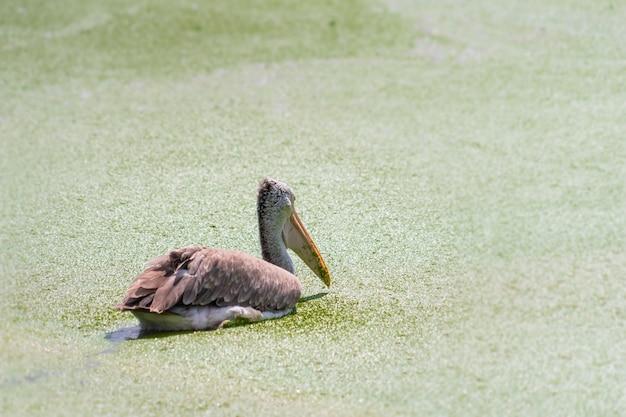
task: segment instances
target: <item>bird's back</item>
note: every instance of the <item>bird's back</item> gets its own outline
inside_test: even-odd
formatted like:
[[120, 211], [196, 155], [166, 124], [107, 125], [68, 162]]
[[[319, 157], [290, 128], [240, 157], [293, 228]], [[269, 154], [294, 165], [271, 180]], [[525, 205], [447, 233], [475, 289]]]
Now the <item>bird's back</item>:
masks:
[[188, 246], [168, 253], [152, 260], [147, 263], [147, 269], [133, 280], [123, 301], [115, 307], [124, 310], [142, 311], [160, 314], [177, 307], [188, 306], [214, 306], [219, 307], [232, 306], [251, 307], [262, 312], [282, 311], [293, 307], [301, 296], [301, 283], [292, 273], [263, 260], [239, 251], [192, 246]]

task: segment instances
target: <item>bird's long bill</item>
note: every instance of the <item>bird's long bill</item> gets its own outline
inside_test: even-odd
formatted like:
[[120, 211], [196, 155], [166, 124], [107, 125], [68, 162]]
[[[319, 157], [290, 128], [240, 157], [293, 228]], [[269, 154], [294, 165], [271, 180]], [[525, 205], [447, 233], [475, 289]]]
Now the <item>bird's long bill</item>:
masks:
[[287, 247], [295, 252], [320, 279], [330, 288], [331, 279], [326, 265], [317, 248], [304, 227], [295, 210], [290, 217], [289, 221], [285, 223], [283, 230], [283, 239]]

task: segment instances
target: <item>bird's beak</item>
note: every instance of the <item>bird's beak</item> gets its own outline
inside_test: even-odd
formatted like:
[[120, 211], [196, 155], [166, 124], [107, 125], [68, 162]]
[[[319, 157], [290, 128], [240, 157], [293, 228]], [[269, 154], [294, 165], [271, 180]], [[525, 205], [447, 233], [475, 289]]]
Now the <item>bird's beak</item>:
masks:
[[287, 247], [295, 252], [307, 265], [324, 283], [328, 287], [330, 287], [331, 279], [326, 265], [314, 243], [307, 232], [297, 214], [295, 209], [283, 228], [283, 239]]

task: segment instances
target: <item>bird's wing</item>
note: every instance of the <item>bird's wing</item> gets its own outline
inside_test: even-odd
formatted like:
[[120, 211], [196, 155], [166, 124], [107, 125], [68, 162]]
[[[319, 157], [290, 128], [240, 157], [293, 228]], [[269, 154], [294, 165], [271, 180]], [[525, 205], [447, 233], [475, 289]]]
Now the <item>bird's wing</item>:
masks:
[[239, 251], [207, 248], [198, 246], [188, 246], [168, 253], [152, 260], [147, 263], [147, 269], [133, 280], [123, 301], [115, 306], [123, 310], [143, 309], [158, 313], [168, 310], [177, 305], [209, 305], [228, 306], [232, 305], [249, 306], [262, 311], [277, 311], [292, 307], [299, 300], [302, 285], [294, 275], [279, 267], [260, 259]]

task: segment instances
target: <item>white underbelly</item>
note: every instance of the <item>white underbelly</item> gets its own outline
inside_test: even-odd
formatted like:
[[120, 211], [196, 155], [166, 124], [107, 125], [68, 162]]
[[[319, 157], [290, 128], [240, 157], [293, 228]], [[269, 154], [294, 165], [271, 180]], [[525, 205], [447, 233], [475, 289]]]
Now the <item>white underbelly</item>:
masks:
[[130, 310], [139, 320], [144, 330], [159, 331], [209, 330], [220, 328], [228, 324], [233, 321], [254, 322], [279, 318], [291, 312], [291, 308], [274, 312], [268, 311], [260, 311], [252, 307], [234, 306], [216, 307], [218, 306], [177, 306], [162, 313], [154, 313], [144, 310]]

